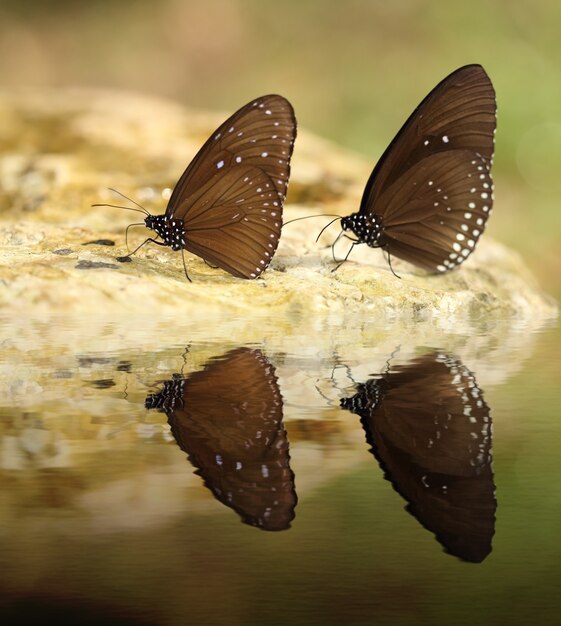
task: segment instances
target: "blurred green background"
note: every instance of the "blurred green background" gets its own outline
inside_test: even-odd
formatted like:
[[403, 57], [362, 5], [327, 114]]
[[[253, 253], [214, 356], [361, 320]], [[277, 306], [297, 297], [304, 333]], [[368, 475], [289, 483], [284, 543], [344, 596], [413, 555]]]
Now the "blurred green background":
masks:
[[172, 98], [191, 106], [231, 111], [255, 96], [268, 92], [280, 92], [294, 103], [300, 126], [361, 152], [374, 163], [407, 116], [430, 89], [449, 72], [466, 63], [482, 63], [493, 80], [498, 96], [498, 131], [495, 164], [496, 204], [488, 230], [495, 238], [519, 250], [546, 289], [561, 299], [561, 255], [561, 213], [557, 207], [561, 188], [561, 4], [555, 0], [474, 0], [459, 2], [410, 0], [323, 2], [319, 0], [123, 0], [114, 3], [107, 0], [0, 0], [0, 87], [81, 85], [126, 89]]

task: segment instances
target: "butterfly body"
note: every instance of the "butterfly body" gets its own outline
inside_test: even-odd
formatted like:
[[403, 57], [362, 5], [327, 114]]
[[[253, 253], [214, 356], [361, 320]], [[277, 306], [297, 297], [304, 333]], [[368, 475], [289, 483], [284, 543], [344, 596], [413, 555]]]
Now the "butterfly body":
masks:
[[484, 230], [493, 205], [493, 183], [491, 175], [496, 124], [496, 105], [494, 87], [481, 65], [466, 65], [448, 75], [431, 91], [413, 112], [391, 142], [374, 168], [365, 187], [359, 211], [341, 219], [342, 231], [351, 231], [357, 237], [352, 246], [363, 243], [371, 247], [380, 247], [390, 255], [398, 257], [428, 271], [442, 273], [456, 268], [471, 254]]
[[341, 226], [344, 231], [351, 231], [357, 238], [357, 243], [365, 243], [371, 248], [384, 247], [385, 241], [383, 234], [384, 228], [381, 217], [375, 214], [367, 215], [357, 212], [341, 219]]
[[145, 401], [145, 408], [150, 409], [160, 409], [171, 412], [179, 408], [183, 408], [183, 400], [185, 385], [185, 378], [178, 376], [170, 380], [164, 381], [162, 390], [160, 392], [148, 395]]
[[155, 231], [158, 236], [161, 237], [163, 245], [167, 246], [177, 251], [185, 247], [186, 241], [186, 234], [183, 220], [170, 218], [165, 214], [161, 215], [150, 215], [145, 218], [145, 226], [150, 229]]
[[366, 414], [376, 409], [383, 398], [384, 390], [384, 379], [371, 379], [363, 383], [358, 383], [355, 395], [345, 398], [341, 398], [340, 403], [341, 407], [364, 418]]

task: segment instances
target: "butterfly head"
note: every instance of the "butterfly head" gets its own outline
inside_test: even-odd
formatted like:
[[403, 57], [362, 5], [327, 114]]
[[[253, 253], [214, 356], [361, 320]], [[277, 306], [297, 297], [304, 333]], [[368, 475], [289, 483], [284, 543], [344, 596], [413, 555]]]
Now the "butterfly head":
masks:
[[379, 247], [383, 244], [382, 240], [383, 227], [381, 218], [374, 214], [368, 215], [358, 212], [345, 217], [341, 218], [341, 226], [344, 231], [350, 231], [357, 236], [357, 243], [365, 243], [371, 247]]
[[159, 216], [149, 215], [144, 219], [145, 225], [146, 227], [152, 230], [156, 230], [157, 220]]

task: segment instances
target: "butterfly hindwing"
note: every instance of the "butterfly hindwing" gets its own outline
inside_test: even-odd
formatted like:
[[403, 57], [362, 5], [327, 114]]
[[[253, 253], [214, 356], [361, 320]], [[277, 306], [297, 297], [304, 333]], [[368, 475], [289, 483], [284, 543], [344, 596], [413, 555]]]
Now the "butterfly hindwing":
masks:
[[432, 154], [414, 165], [379, 198], [386, 209], [384, 220], [384, 237], [392, 254], [409, 261], [427, 270], [443, 272], [454, 268], [471, 254], [485, 228], [486, 222], [492, 210], [492, 182], [489, 165], [485, 160], [464, 149]]
[[277, 248], [282, 226], [282, 201], [278, 196], [272, 181], [265, 172], [251, 165], [241, 165], [229, 170], [217, 180], [209, 180], [196, 195], [185, 199], [188, 206], [188, 220], [186, 224], [185, 248], [190, 251], [236, 276], [249, 279], [258, 277], [268, 266]]

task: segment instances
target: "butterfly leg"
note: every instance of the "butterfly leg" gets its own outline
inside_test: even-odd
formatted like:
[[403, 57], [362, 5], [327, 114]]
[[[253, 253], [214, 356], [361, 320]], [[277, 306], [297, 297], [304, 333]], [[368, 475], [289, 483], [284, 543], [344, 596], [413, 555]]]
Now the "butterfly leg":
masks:
[[184, 352], [182, 356], [183, 360], [183, 364], [181, 368], [181, 375], [184, 379], [184, 368], [187, 364], [187, 356], [189, 352], [191, 346], [190, 342], [186, 347]]
[[129, 224], [126, 229], [125, 233], [125, 237], [127, 250], [131, 251], [130, 250], [128, 243], [128, 232], [130, 227], [140, 225], [140, 226], [144, 226], [144, 222], [141, 223], [137, 223]]
[[390, 269], [394, 276], [398, 278], [399, 279], [401, 279], [401, 277], [395, 273], [395, 272], [392, 267], [391, 262], [391, 258], [389, 250], [387, 251], [388, 261], [388, 262]]
[[187, 272], [184, 254], [184, 248], [181, 248], [182, 258], [185, 275], [189, 282], [192, 282]]
[[[334, 249], [334, 248], [339, 239], [343, 236], [355, 244], [361, 243], [361, 241], [357, 239], [354, 239], [347, 234], [343, 231], [342, 230], [332, 245], [332, 255], [334, 263], [339, 261], [335, 258]], [[345, 258], [345, 261], [348, 257], [349, 252]]]
[[344, 259], [338, 263], [338, 264], [335, 268], [331, 270], [333, 272], [337, 270], [344, 262], [346, 262], [351, 252], [355, 245], [357, 245], [358, 242], [354, 241], [353, 242], [346, 255]]
[[[346, 364], [340, 363], [336, 363], [333, 367], [329, 380], [331, 381], [331, 387], [343, 393], [344, 390], [339, 387], [335, 379], [335, 371], [339, 368], [343, 368], [346, 372], [346, 376], [352, 381], [353, 385], [357, 385], [356, 381], [352, 377], [350, 368]], [[320, 388], [318, 384], [315, 384], [315, 387], [318, 393], [327, 401], [330, 406], [333, 406], [333, 399], [329, 398]], [[339, 406], [339, 402], [337, 402], [336, 406]]]
[[[327, 225], [322, 228], [318, 235], [316, 239], [316, 244], [325, 230], [332, 224], [336, 221], [342, 219], [338, 216], [337, 216], [332, 220], [327, 224]], [[290, 221], [294, 221], [296, 220], [292, 220]], [[301, 219], [303, 218], [298, 218]]]
[[334, 262], [337, 262], [337, 259], [335, 257], [334, 249], [336, 244], [341, 237], [344, 233], [344, 231], [341, 231], [338, 235], [334, 242], [333, 242], [331, 246], [332, 252], [332, 257]]
[[122, 257], [117, 257], [116, 261], [124, 262], [125, 259], [130, 259], [130, 257], [134, 254], [142, 247], [147, 243], [150, 242], [154, 243], [161, 246], [165, 246], [166, 244], [162, 242], [156, 241], [157, 240], [151, 238], [147, 238], [147, 239], [131, 252], [129, 254]]

